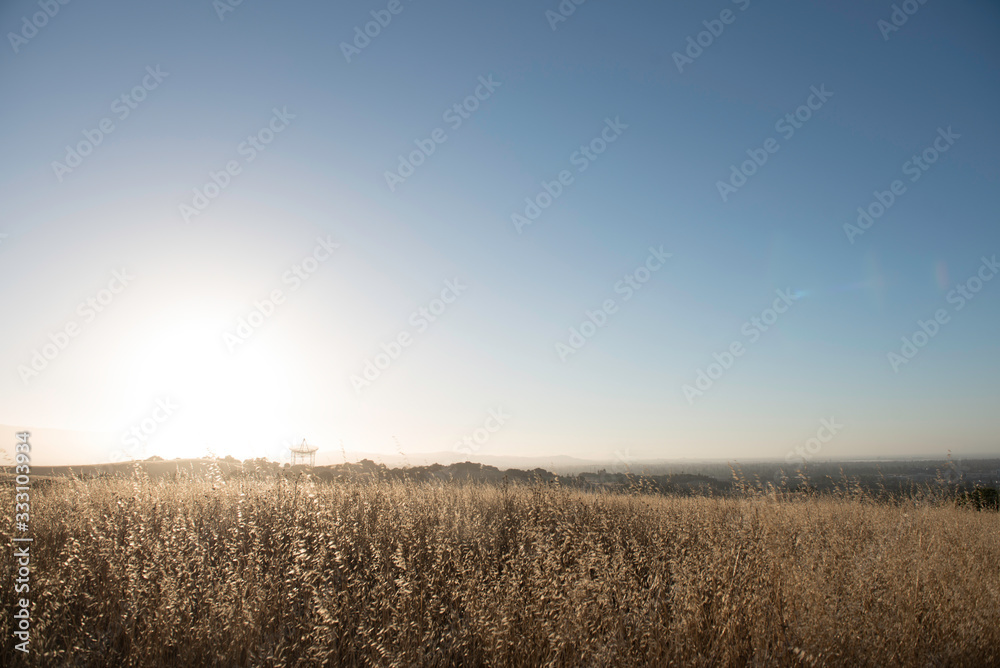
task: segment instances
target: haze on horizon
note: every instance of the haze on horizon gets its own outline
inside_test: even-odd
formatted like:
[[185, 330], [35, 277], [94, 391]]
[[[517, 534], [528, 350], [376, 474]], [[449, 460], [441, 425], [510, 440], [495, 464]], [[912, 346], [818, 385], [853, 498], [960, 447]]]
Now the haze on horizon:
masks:
[[640, 459], [780, 458], [816, 437], [818, 458], [997, 455], [1000, 312], [998, 201], [1000, 6], [983, 1], [925, 2], [896, 27], [891, 2], [849, 5], [738, 0], [693, 5], [585, 3], [563, 16], [556, 1], [319, 3], [68, 3], [31, 31], [39, 3], [20, 0], [0, 6], [0, 72], [6, 103], [0, 130], [0, 311], [0, 431], [9, 452], [15, 430], [38, 431], [32, 450], [38, 464], [102, 462], [127, 457], [268, 456], [305, 437], [323, 449], [411, 455], [452, 450], [485, 456], [570, 456], [607, 461], [621, 454]]

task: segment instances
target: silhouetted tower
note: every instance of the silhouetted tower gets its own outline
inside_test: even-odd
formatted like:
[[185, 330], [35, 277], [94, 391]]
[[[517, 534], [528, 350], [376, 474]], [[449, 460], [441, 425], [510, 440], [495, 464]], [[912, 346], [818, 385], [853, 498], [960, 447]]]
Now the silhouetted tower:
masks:
[[318, 447], [307, 444], [304, 438], [300, 445], [294, 445], [290, 447], [291, 459], [291, 465], [304, 464], [312, 468], [315, 464], [315, 457]]

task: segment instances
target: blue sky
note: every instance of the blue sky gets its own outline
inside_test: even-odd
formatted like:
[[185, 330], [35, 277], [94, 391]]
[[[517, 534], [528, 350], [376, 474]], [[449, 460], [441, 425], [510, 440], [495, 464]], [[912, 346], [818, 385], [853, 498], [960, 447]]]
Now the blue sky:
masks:
[[[0, 72], [6, 103], [0, 134], [0, 282], [3, 313], [0, 424], [107, 433], [117, 451], [81, 453], [53, 444], [51, 462], [116, 458], [138, 424], [144, 453], [176, 456], [212, 451], [249, 457], [303, 436], [325, 448], [408, 453], [451, 450], [500, 407], [509, 417], [475, 445], [478, 454], [728, 458], [785, 457], [832, 417], [845, 426], [813, 456], [996, 454], [1000, 281], [985, 281], [970, 301], [954, 296], [1000, 249], [996, 199], [1000, 135], [997, 131], [1000, 8], [991, 2], [912, 2], [906, 22], [887, 32], [894, 3], [631, 3], [585, 2], [558, 24], [547, 17], [560, 3], [400, 2], [387, 25], [348, 59], [343, 46], [391, 3], [245, 2], [222, 14], [209, 0], [170, 3], [70, 2], [34, 32], [24, 28], [40, 4], [18, 0], [0, 8]], [[880, 218], [851, 242], [844, 228], [897, 180], [905, 188]], [[511, 219], [565, 170], [573, 179], [535, 221], [518, 229]], [[388, 188], [385, 174], [441, 128], [445, 137], [404, 182]], [[560, 356], [559, 347], [609, 298], [616, 308], [580, 349]], [[239, 169], [202, 212], [185, 216], [181, 209], [231, 161]], [[71, 172], [52, 166], [105, 120], [115, 126]], [[767, 160], [723, 201], [718, 184], [771, 139]], [[889, 360], [940, 308], [948, 318], [906, 364]], [[628, 300], [615, 286], [646, 263], [652, 247], [671, 255]], [[283, 299], [244, 342], [226, 339], [274, 289]], [[314, 255], [321, 238], [338, 246], [296, 290], [282, 276]], [[940, 131], [953, 138], [916, 181], [903, 165], [932, 146]], [[413, 340], [371, 381], [363, 370], [401, 332]], [[697, 377], [736, 342], [746, 351], [695, 395]], [[800, 297], [755, 337], [745, 334], [776, 300], [776, 290]], [[610, 121], [619, 130], [601, 155], [579, 157]], [[72, 322], [80, 331], [45, 360], [36, 356]], [[676, 55], [721, 26], [696, 56], [678, 68]], [[78, 304], [102, 292], [110, 302], [90, 320]], [[479, 91], [459, 128], [444, 114]], [[262, 131], [270, 142], [250, 160], [244, 141]], [[422, 330], [414, 311], [442, 306], [445, 310]], [[790, 136], [775, 123], [797, 111], [805, 119]], [[456, 278], [464, 287], [452, 303], [433, 303]], [[117, 293], [107, 287], [124, 267], [134, 277]], [[167, 416], [157, 403], [167, 398], [180, 408]]]

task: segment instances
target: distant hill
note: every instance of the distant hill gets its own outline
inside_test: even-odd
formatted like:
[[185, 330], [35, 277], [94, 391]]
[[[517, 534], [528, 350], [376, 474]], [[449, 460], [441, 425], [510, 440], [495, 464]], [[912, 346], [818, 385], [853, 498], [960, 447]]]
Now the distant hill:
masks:
[[[467, 461], [503, 468], [513, 468], [526, 469], [545, 468], [553, 472], [566, 473], [575, 471], [594, 470], [612, 464], [597, 461], [562, 455], [545, 457], [484, 455], [466, 454], [450, 451], [406, 454], [382, 454], [366, 452], [347, 451], [347, 462], [356, 462], [367, 459], [384, 464], [390, 468], [404, 466], [414, 467], [438, 464], [446, 466]], [[317, 454], [317, 464], [326, 465], [334, 465], [344, 463], [344, 455], [338, 451], [322, 451]]]
[[13, 446], [17, 442], [16, 433], [22, 431], [31, 432], [32, 462], [36, 465], [79, 465], [110, 461], [114, 451], [120, 448], [120, 435], [108, 432], [96, 432], [20, 426], [0, 425], [0, 449], [13, 454]]

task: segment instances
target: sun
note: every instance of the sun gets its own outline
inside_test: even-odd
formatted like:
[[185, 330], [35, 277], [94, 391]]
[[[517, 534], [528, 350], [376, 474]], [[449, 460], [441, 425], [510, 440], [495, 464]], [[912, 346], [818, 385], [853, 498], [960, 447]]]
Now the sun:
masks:
[[242, 459], [272, 455], [295, 434], [292, 418], [295, 394], [287, 360], [264, 340], [252, 341], [231, 354], [224, 345], [218, 321], [212, 317], [174, 325], [144, 340], [133, 353], [128, 385], [134, 403], [149, 405], [151, 416], [158, 401], [169, 401], [175, 408], [165, 419], [163, 410], [153, 415], [159, 423], [143, 444], [145, 456], [157, 455], [166, 459], [229, 455]]

